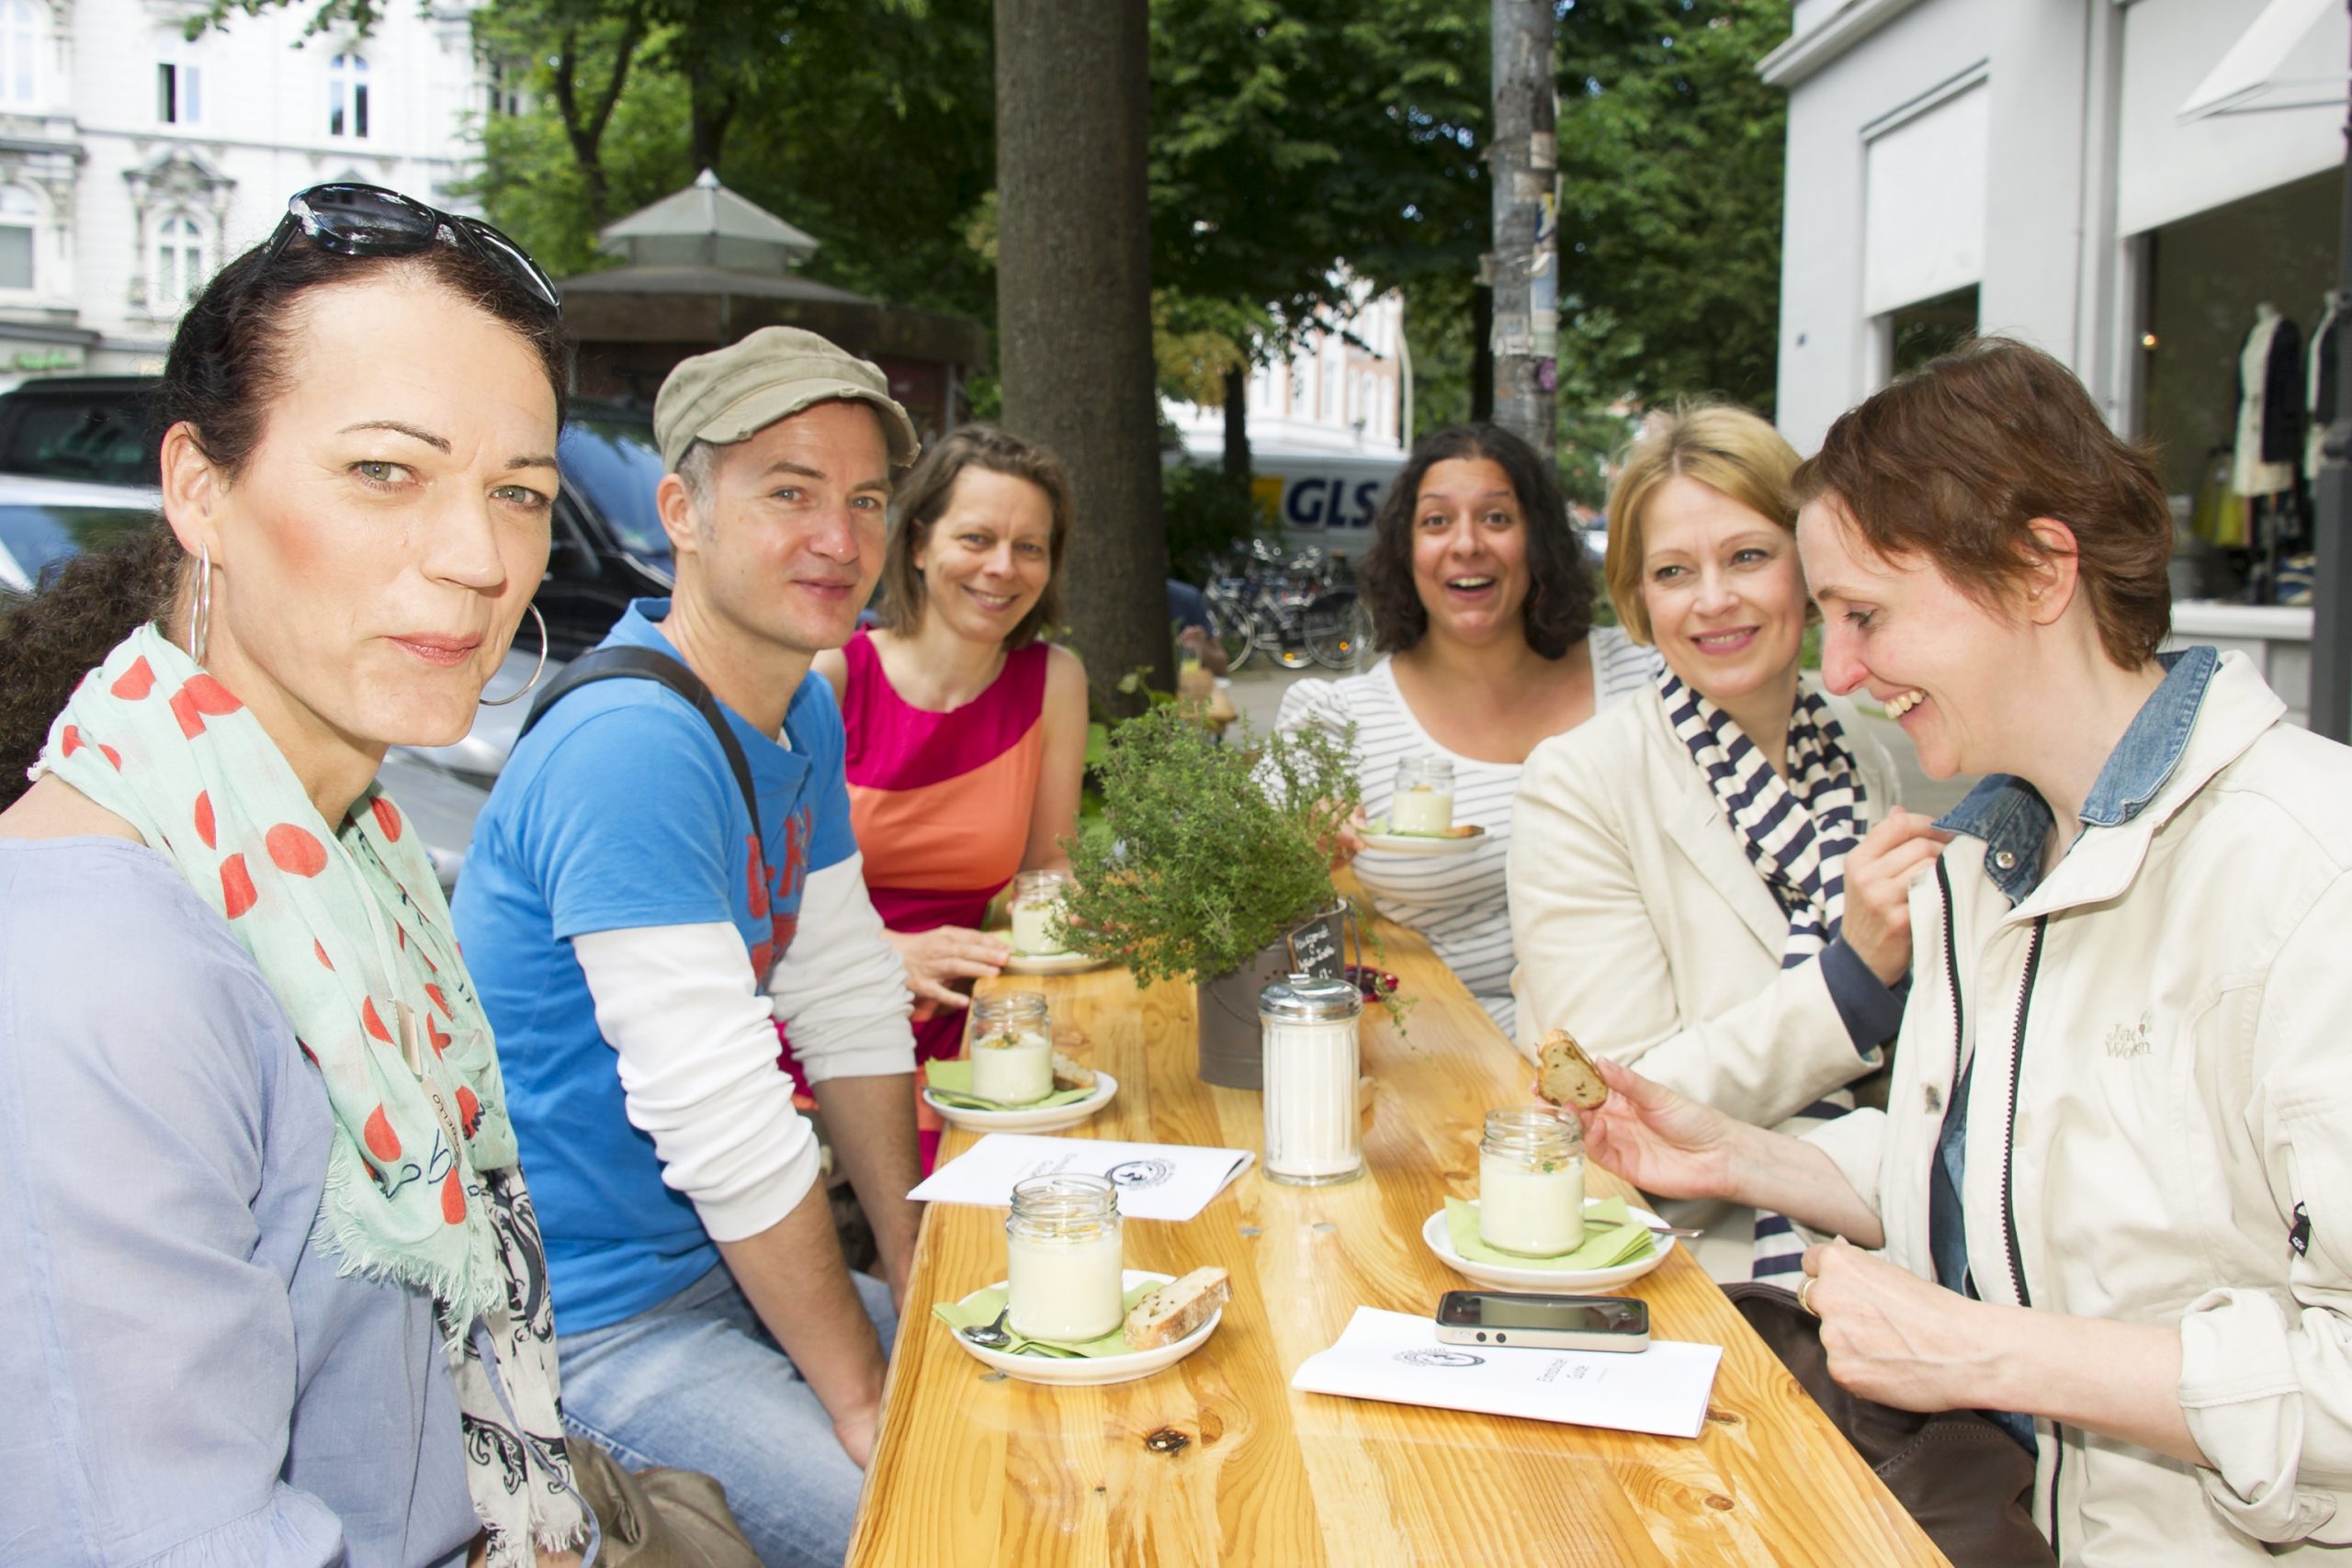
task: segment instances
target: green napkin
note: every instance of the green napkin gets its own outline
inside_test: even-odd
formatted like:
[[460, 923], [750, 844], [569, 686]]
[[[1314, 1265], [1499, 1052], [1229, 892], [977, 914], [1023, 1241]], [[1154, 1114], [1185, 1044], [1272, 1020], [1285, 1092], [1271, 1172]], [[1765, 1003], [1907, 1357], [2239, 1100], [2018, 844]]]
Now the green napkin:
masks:
[[1031, 1110], [1060, 1105], [1084, 1099], [1097, 1092], [1094, 1087], [1057, 1089], [1041, 1100], [1015, 1106], [978, 1097], [970, 1092], [971, 1065], [968, 1059], [939, 1060], [927, 1065], [926, 1086], [940, 1101], [953, 1106], [984, 1111]]
[[1589, 1201], [1585, 1208], [1586, 1240], [1572, 1252], [1552, 1258], [1531, 1258], [1498, 1250], [1480, 1240], [1477, 1205], [1451, 1196], [1444, 1201], [1448, 1234], [1456, 1253], [1466, 1259], [1490, 1265], [1548, 1271], [1590, 1271], [1618, 1267], [1649, 1257], [1657, 1245], [1645, 1222], [1633, 1220], [1622, 1197]]
[[[1030, 1354], [1059, 1359], [1092, 1358], [1131, 1353], [1124, 1334], [1124, 1315], [1162, 1282], [1145, 1282], [1126, 1291], [1123, 1302], [1123, 1325], [1102, 1337], [1081, 1343], [1026, 1339], [1012, 1330], [1009, 1320], [1004, 1326], [1013, 1337], [1004, 1349], [1010, 1353]], [[933, 1314], [954, 1330], [990, 1325], [1006, 1307], [1007, 1289], [998, 1286], [978, 1291], [956, 1303], [934, 1304]]]

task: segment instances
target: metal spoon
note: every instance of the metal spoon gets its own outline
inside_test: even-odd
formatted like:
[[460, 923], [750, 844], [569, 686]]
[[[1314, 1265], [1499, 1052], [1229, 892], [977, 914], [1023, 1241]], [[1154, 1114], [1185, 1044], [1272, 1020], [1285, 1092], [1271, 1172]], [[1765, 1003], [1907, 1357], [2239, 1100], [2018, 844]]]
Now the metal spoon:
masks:
[[1003, 1327], [1009, 1313], [1009, 1304], [992, 1323], [985, 1326], [968, 1326], [961, 1330], [964, 1336], [974, 1344], [991, 1349], [1003, 1349], [1012, 1343], [1012, 1336]]
[[1645, 1227], [1655, 1235], [1688, 1238], [1698, 1238], [1705, 1234], [1703, 1227], [1681, 1227], [1657, 1225], [1652, 1225]]

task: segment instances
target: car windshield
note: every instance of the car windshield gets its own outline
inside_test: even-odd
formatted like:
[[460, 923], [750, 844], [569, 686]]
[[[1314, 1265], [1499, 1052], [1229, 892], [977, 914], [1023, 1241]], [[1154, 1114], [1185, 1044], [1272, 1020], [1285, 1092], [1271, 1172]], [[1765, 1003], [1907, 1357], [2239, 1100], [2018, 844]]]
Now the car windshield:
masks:
[[136, 394], [103, 392], [82, 398], [33, 396], [21, 399], [22, 412], [7, 426], [6, 451], [0, 451], [0, 468], [11, 472], [123, 485], [154, 485], [157, 481], [156, 443], [149, 434], [146, 405]]
[[151, 510], [88, 505], [0, 503], [0, 580], [27, 592], [40, 584], [48, 567], [83, 550], [97, 547], [150, 524], [155, 515]]
[[655, 507], [655, 493], [665, 468], [649, 425], [624, 418], [576, 417], [565, 425], [559, 441], [559, 457], [564, 477], [608, 524], [616, 539], [631, 554], [665, 573], [673, 570], [672, 553]]

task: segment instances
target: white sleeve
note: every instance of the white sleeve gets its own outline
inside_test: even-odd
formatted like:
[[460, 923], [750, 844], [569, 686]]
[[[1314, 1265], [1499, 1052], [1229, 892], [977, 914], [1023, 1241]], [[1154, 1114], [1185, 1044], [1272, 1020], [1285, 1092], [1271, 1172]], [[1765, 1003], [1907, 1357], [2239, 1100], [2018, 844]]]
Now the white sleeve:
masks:
[[912, 1003], [903, 965], [865, 887], [861, 854], [809, 874], [804, 883], [797, 931], [765, 983], [775, 1018], [786, 1024], [800, 1066], [811, 1087], [829, 1078], [910, 1074], [914, 1069], [914, 1043], [909, 1019]]
[[667, 1185], [689, 1197], [712, 1238], [728, 1243], [758, 1235], [787, 1215], [820, 1178], [820, 1153], [811, 1129], [792, 1104], [791, 1082], [777, 1065], [778, 1043], [769, 1010], [755, 987], [743, 939], [731, 923], [717, 921], [583, 933], [571, 941], [594, 1001], [599, 1030], [616, 1053], [628, 1121], [652, 1137]]

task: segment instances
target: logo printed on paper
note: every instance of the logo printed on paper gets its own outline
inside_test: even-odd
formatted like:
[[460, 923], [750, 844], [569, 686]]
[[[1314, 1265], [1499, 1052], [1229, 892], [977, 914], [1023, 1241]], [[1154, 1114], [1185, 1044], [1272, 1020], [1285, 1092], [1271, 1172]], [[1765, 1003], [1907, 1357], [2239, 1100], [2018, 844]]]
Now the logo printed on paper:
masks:
[[2105, 1051], [2111, 1058], [2132, 1058], [2148, 1055], [2152, 1049], [2151, 1032], [2153, 1019], [2149, 1012], [2143, 1011], [2135, 1025], [2118, 1024], [2109, 1031], [2105, 1043]]
[[1115, 1187], [1125, 1190], [1143, 1190], [1162, 1186], [1173, 1177], [1175, 1167], [1170, 1160], [1158, 1158], [1148, 1158], [1125, 1162], [1113, 1168], [1105, 1175]]
[[1483, 1364], [1485, 1358], [1464, 1351], [1436, 1348], [1419, 1348], [1397, 1352], [1394, 1358], [1397, 1362], [1410, 1366], [1438, 1368], [1466, 1368]]

